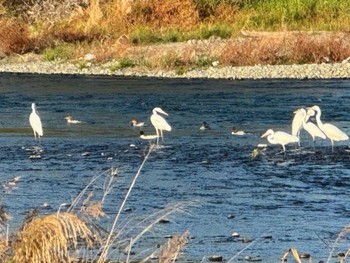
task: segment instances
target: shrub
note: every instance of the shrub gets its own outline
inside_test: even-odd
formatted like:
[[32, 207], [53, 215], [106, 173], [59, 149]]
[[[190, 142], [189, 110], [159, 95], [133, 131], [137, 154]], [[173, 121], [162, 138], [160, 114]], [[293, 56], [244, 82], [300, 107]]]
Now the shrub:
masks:
[[0, 21], [0, 53], [7, 55], [9, 55], [13, 53], [17, 53], [22, 54], [32, 49], [33, 44], [29, 36], [29, 33], [27, 25], [23, 23], [11, 20], [5, 19]]

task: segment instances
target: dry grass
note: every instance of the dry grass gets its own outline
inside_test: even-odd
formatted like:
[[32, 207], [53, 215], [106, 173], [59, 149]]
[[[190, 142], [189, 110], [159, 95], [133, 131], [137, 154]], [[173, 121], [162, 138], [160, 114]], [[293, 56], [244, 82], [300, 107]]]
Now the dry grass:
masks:
[[93, 241], [91, 232], [84, 222], [79, 219], [76, 215], [69, 213], [63, 213], [59, 214], [55, 214], [42, 217], [37, 217], [24, 225], [22, 230], [18, 233], [18, 238], [15, 242], [14, 247], [14, 253], [13, 262], [71, 262], [69, 251], [70, 248], [76, 249], [78, 245], [78, 239], [84, 240], [86, 245], [90, 247], [92, 246]]
[[162, 263], [168, 263], [173, 262], [177, 259], [178, 255], [184, 246], [188, 243], [189, 237], [189, 232], [185, 231], [182, 235], [178, 236], [179, 235], [174, 236], [170, 239], [169, 239], [167, 243], [160, 248], [159, 258], [159, 262]]
[[23, 23], [14, 20], [6, 19], [2, 19], [0, 22], [0, 57], [14, 53], [18, 53], [22, 54], [32, 49], [32, 43], [29, 36], [28, 26]]
[[[270, 5], [274, 1], [239, 1], [179, 0], [170, 1], [156, 0], [113, 0], [109, 1], [95, 0], [69, 0], [65, 1], [51, 0], [34, 1], [30, 0], [14, 1], [4, 0], [0, 6], [0, 14], [14, 14], [11, 19], [3, 19], [0, 23], [0, 55], [4, 56], [16, 53], [24, 53], [30, 51], [41, 52], [46, 49], [59, 48], [66, 42], [74, 44], [76, 52], [72, 60], [79, 61], [89, 52], [95, 55], [94, 63], [129, 58], [137, 65], [158, 68], [175, 69], [180, 67], [189, 68], [203, 64], [199, 60], [219, 61], [221, 65], [246, 66], [244, 65], [338, 62], [348, 57], [350, 53], [348, 33], [326, 34], [326, 37], [302, 32], [297, 33], [283, 31], [301, 23], [306, 29], [310, 23], [315, 23], [316, 28], [322, 28], [322, 18], [329, 9], [325, 4], [313, 8], [310, 1], [300, 6], [288, 5], [289, 19], [293, 18], [294, 12], [300, 20], [290, 21], [282, 16]], [[156, 52], [139, 52], [133, 44], [185, 41], [195, 39], [208, 39], [212, 36], [218, 36], [225, 39], [230, 38], [225, 44], [210, 43], [205, 47], [195, 44], [189, 47], [171, 50], [160, 50]], [[348, 28], [347, 24], [346, 11], [349, 5], [342, 0], [339, 4], [329, 3], [333, 8], [333, 24], [340, 28]], [[268, 29], [277, 30], [277, 34], [244, 35], [240, 34], [242, 29], [264, 30]], [[311, 12], [314, 20], [308, 20], [306, 15]], [[288, 20], [291, 24], [288, 28]]]
[[187, 29], [195, 25], [199, 22], [199, 17], [194, 2], [191, 0], [175, 0], [171, 1], [155, 0], [142, 0], [140, 1], [135, 1], [133, 6], [131, 8], [132, 11], [127, 14], [128, 18], [134, 25], [145, 24], [152, 25], [152, 27], [159, 28], [174, 27], [172, 26], [180, 27], [184, 29]]
[[221, 55], [220, 61], [224, 64], [239, 66], [247, 66], [259, 64], [289, 64], [333, 62], [340, 62], [350, 56], [350, 47], [349, 42], [350, 38], [350, 34], [346, 33], [331, 33], [321, 32], [313, 34], [307, 32], [251, 33], [247, 32], [245, 37], [238, 38], [228, 42]]
[[[329, 256], [326, 262], [330, 262], [332, 257], [335, 255], [333, 255], [337, 244], [342, 240], [343, 240], [348, 233], [350, 233], [350, 224], [346, 226], [342, 229], [342, 230], [338, 235], [333, 245], [330, 250], [329, 255]], [[345, 258], [342, 260], [346, 260], [345, 259], [349, 253], [350, 249], [350, 247], [345, 254]]]
[[281, 259], [281, 262], [287, 262], [287, 258], [290, 253], [292, 253], [292, 254], [294, 258], [297, 263], [302, 263], [298, 253], [296, 249], [297, 248], [291, 248], [290, 250], [285, 253], [284, 254]]

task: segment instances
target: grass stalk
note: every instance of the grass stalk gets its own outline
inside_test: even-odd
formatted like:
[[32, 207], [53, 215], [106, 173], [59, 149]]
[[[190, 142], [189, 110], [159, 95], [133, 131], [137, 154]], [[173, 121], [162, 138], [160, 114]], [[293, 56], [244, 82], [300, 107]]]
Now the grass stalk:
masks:
[[128, 198], [138, 178], [143, 167], [147, 160], [155, 145], [151, 144], [149, 149], [145, 157], [133, 179], [129, 188], [119, 208], [115, 218], [108, 236], [106, 241], [104, 245], [102, 245], [102, 250], [100, 256], [96, 262], [101, 263], [105, 262], [107, 256], [109, 251], [112, 237], [118, 221], [121, 213], [122, 212]]
[[258, 237], [258, 238], [254, 240], [241, 250], [228, 260], [227, 263], [234, 262], [232, 261], [247, 249], [253, 245], [258, 241], [264, 236], [266, 235], [264, 232], [263, 234]]
[[337, 244], [344, 238], [346, 234], [350, 232], [350, 224], [346, 225], [338, 235], [330, 250], [329, 255], [326, 262], [330, 262], [333, 256], [333, 254]]

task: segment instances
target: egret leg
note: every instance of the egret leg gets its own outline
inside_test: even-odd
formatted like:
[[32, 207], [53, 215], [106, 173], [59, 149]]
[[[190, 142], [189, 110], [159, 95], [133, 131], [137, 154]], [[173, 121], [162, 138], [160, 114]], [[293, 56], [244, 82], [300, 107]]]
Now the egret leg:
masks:
[[164, 142], [163, 137], [163, 132], [164, 131], [160, 130], [162, 141], [163, 142]]
[[157, 146], [159, 143], [159, 134], [158, 129], [156, 129], [157, 141]]
[[332, 139], [331, 141], [332, 153], [334, 152], [333, 141]]
[[285, 147], [286, 146], [282, 145], [283, 149], [284, 150], [275, 154], [278, 155], [283, 153], [285, 155], [286, 154]]

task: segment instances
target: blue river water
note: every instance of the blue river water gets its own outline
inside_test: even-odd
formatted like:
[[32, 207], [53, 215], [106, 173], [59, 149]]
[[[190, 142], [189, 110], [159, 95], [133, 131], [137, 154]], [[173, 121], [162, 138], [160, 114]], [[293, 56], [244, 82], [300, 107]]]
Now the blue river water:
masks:
[[[1, 202], [12, 216], [9, 230], [15, 233], [31, 208], [37, 207], [41, 215], [57, 212], [61, 204], [70, 203], [94, 177], [99, 177], [88, 190], [94, 193], [91, 198], [98, 199], [107, 187], [111, 168], [118, 169], [112, 187], [106, 196], [103, 208], [107, 216], [98, 222], [108, 231], [138, 169], [150, 146], [150, 142], [139, 138], [140, 128], [131, 127], [130, 120], [136, 118], [145, 122], [144, 133], [155, 134], [149, 119], [154, 107], [160, 107], [170, 115], [166, 118], [172, 127], [172, 132], [164, 132], [164, 142], [150, 153], [126, 202], [118, 228], [124, 241], [134, 237], [163, 212], [179, 208], [166, 216], [170, 223], [157, 225], [133, 244], [135, 254], [130, 257], [136, 260], [151, 254], [158, 244], [167, 243], [167, 236], [180, 234], [188, 230], [191, 238], [179, 258], [180, 262], [190, 261], [207, 262], [210, 256], [219, 255], [231, 263], [254, 258], [263, 262], [279, 262], [284, 253], [294, 246], [300, 253], [309, 253], [313, 261], [337, 262], [334, 256], [349, 249], [349, 239], [346, 235], [336, 241], [337, 237], [350, 222], [350, 150], [348, 141], [336, 142], [332, 153], [329, 140], [317, 140], [315, 150], [310, 136], [302, 130], [300, 147], [296, 144], [287, 145], [286, 154], [279, 154], [282, 149], [279, 145], [269, 146], [254, 158], [249, 158], [258, 145], [268, 142], [259, 136], [269, 128], [290, 132], [294, 109], [318, 104], [322, 110], [322, 119], [337, 126], [349, 135], [350, 80], [214, 80], [166, 79], [80, 76], [1, 74], [0, 80], [0, 181], [3, 185]], [[28, 120], [32, 102], [36, 103], [43, 124], [44, 136], [36, 143]], [[80, 124], [68, 124], [63, 118], [69, 114], [84, 122]], [[247, 131], [245, 136], [231, 136], [232, 126]], [[33, 159], [31, 149], [37, 145], [41, 150], [41, 158]], [[125, 255], [116, 248], [111, 257], [125, 260]], [[204, 120], [211, 126], [210, 130], [202, 131], [198, 128]], [[20, 178], [14, 187], [7, 183], [16, 176]], [[236, 231], [241, 238], [231, 237]], [[122, 249], [125, 241], [115, 246]]]

